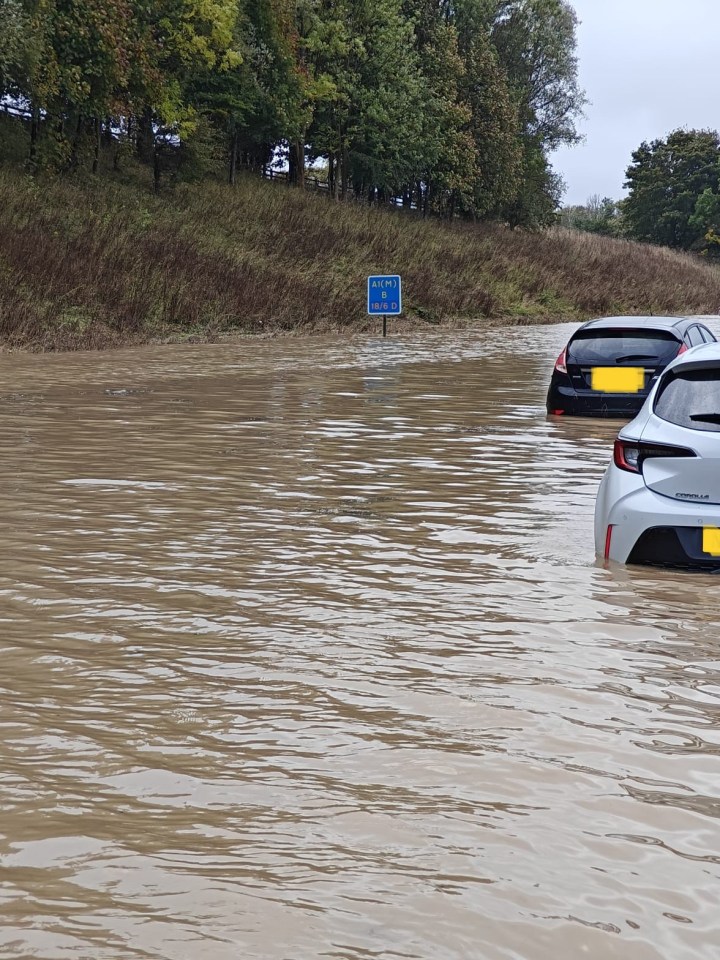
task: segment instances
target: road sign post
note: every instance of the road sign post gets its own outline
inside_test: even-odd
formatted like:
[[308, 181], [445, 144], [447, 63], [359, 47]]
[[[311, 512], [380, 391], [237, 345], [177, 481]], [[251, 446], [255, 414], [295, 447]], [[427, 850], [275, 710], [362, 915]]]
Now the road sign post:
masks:
[[367, 311], [369, 316], [383, 316], [383, 337], [387, 336], [387, 316], [399, 316], [402, 312], [402, 281], [400, 275], [380, 275], [368, 277], [367, 288]]

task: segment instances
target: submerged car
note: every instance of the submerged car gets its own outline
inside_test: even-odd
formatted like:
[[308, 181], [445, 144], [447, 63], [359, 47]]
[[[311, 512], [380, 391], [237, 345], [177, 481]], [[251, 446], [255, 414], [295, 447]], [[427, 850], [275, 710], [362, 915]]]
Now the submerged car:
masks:
[[692, 318], [668, 317], [614, 317], [590, 320], [575, 332], [555, 364], [547, 397], [547, 412], [551, 415], [632, 417], [639, 411], [662, 370], [677, 356], [692, 347], [715, 342], [716, 338], [706, 326]]
[[661, 374], [640, 414], [622, 429], [615, 443], [613, 458], [601, 482], [596, 501], [595, 518], [595, 548], [599, 556], [619, 562], [680, 567], [689, 569], [720, 571], [720, 344], [691, 349], [671, 363]]

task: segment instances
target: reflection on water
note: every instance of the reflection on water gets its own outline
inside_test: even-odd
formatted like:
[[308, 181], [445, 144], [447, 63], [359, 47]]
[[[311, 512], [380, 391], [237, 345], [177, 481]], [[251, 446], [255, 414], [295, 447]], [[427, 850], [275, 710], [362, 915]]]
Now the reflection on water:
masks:
[[719, 934], [715, 902], [720, 863], [720, 639], [715, 578], [597, 565], [591, 544], [594, 496], [618, 423], [544, 418], [548, 374], [569, 327], [382, 339], [261, 342], [78, 356], [1, 358], [3, 440], [0, 581], [3, 669], [0, 675], [0, 957], [196, 960], [336, 958], [478, 958], [484, 960], [715, 958]]

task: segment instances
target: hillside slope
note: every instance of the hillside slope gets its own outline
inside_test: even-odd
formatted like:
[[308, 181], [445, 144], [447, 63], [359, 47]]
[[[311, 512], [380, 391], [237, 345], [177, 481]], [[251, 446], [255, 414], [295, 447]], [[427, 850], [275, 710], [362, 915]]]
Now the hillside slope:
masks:
[[401, 273], [404, 279], [406, 320], [393, 323], [393, 330], [433, 323], [545, 322], [619, 313], [714, 313], [720, 311], [720, 269], [670, 251], [559, 230], [541, 234], [514, 232], [498, 227], [421, 220], [413, 215], [329, 202], [326, 198], [247, 178], [233, 188], [219, 184], [185, 185], [156, 197], [135, 185], [103, 177], [84, 183], [38, 179], [0, 170], [0, 342], [4, 347], [36, 350], [95, 348], [191, 338], [215, 339], [231, 333], [314, 332], [365, 328], [365, 280], [369, 273]]

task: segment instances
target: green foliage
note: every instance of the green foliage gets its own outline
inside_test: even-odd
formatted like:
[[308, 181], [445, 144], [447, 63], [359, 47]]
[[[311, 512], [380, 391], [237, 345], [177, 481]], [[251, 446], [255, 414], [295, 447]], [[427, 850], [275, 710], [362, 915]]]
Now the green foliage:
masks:
[[585, 205], [578, 205], [565, 207], [559, 212], [558, 223], [567, 228], [607, 236], [621, 237], [623, 230], [623, 225], [619, 203], [607, 197], [601, 198], [597, 195], [592, 195]]
[[[156, 188], [169, 171], [175, 179], [190, 171], [215, 171], [217, 154], [224, 154], [232, 181], [238, 164], [257, 169], [284, 152], [289, 162], [291, 182], [303, 186], [307, 161], [323, 161], [331, 194], [407, 204], [428, 212], [504, 221], [530, 227], [550, 222], [558, 197], [558, 182], [547, 163], [550, 149], [576, 138], [574, 120], [583, 103], [576, 81], [575, 16], [566, 0], [31, 0], [0, 0], [0, 93], [26, 99], [32, 115], [30, 153], [35, 168], [98, 170], [101, 142], [132, 142], [141, 161], [153, 166]], [[128, 152], [115, 149], [116, 164]]]
[[632, 163], [626, 173], [629, 195], [621, 204], [628, 235], [635, 239], [688, 250], [701, 247], [707, 230], [713, 227], [716, 208], [713, 198], [720, 190], [720, 135], [715, 131], [677, 130], [664, 139], [642, 144], [632, 155]]
[[577, 61], [575, 53], [575, 36], [577, 16], [571, 4], [563, 0], [497, 0], [492, 36], [502, 64], [505, 68], [516, 99], [526, 134], [541, 142], [546, 150], [579, 140], [574, 122], [587, 102], [577, 83]]
[[29, 18], [20, 0], [0, 0], [0, 90], [11, 90], [22, 77], [23, 65], [27, 66], [29, 31]]
[[355, 18], [351, 21], [355, 55], [355, 87], [350, 96], [350, 107], [340, 119], [341, 151], [347, 149], [350, 178], [359, 193], [367, 187], [374, 187], [391, 195], [402, 191], [402, 185], [412, 181], [422, 163], [424, 151], [424, 134], [423, 112], [427, 96], [427, 88], [413, 40], [412, 25], [401, 15], [400, 0], [369, 0], [365, 3], [355, 3]]
[[694, 213], [689, 219], [689, 226], [700, 232], [704, 246], [700, 251], [703, 255], [713, 259], [720, 259], [720, 192], [716, 192], [710, 188], [706, 188], [697, 200]]
[[519, 122], [518, 110], [506, 81], [506, 77], [488, 37], [478, 30], [462, 40], [465, 54], [466, 73], [463, 85], [465, 99], [470, 109], [469, 131], [471, 135], [478, 169], [472, 192], [472, 212], [479, 217], [507, 219], [506, 213], [520, 195], [523, 188], [522, 172], [524, 145]]
[[507, 74], [509, 86], [518, 112], [520, 127], [521, 156], [520, 187], [503, 212], [510, 225], [533, 227], [548, 225], [553, 221], [563, 187], [562, 181], [552, 172], [547, 153], [562, 144], [571, 144], [579, 139], [575, 124], [586, 102], [577, 82], [577, 61], [575, 53], [575, 36], [577, 17], [573, 8], [566, 0], [495, 0], [495, 13], [491, 35], [501, 63]]
[[415, 176], [416, 183], [425, 184], [424, 195], [418, 199], [440, 212], [447, 211], [455, 202], [463, 210], [471, 210], [473, 205], [473, 191], [478, 175], [478, 163], [475, 146], [470, 129], [472, 111], [465, 97], [466, 63], [459, 49], [458, 30], [443, 15], [437, 3], [430, 1], [417, 5], [415, 24], [415, 41], [420, 60], [420, 68], [424, 81], [424, 99], [421, 121], [421, 154]]

